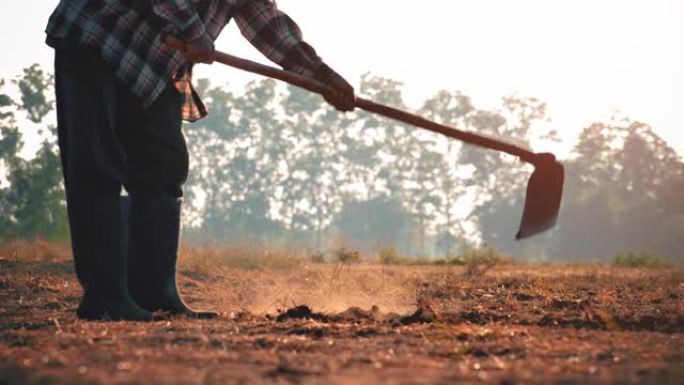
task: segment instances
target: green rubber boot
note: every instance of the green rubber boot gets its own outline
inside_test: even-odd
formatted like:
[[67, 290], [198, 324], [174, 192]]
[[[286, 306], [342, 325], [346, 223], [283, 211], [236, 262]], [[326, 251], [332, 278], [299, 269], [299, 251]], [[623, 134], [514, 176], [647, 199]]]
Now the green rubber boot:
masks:
[[77, 276], [84, 290], [84, 294], [77, 310], [77, 317], [86, 320], [119, 321], [153, 321], [153, 315], [136, 304], [130, 295], [127, 286], [126, 255], [124, 251], [125, 240], [123, 238], [124, 225], [122, 221], [120, 201], [119, 197], [103, 198], [81, 197], [76, 198], [72, 197], [69, 201], [68, 210], [71, 232], [72, 248]]
[[131, 196], [129, 212], [129, 238], [129, 260], [128, 269], [129, 275], [128, 288], [135, 301], [148, 311], [153, 312], [161, 311], [173, 315], [179, 315], [201, 319], [210, 319], [218, 317], [217, 313], [213, 312], [193, 310], [186, 305], [179, 295], [176, 279], [176, 266], [178, 254], [180, 231], [182, 199], [141, 197]]

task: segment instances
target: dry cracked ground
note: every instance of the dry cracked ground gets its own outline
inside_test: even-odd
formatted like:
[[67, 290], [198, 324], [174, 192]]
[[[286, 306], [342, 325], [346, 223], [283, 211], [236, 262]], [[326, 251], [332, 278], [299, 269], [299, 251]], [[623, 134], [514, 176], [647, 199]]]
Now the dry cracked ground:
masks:
[[195, 306], [218, 309], [222, 314], [218, 320], [196, 321], [173, 317], [150, 323], [81, 322], [73, 316], [80, 292], [69, 261], [33, 261], [0, 254], [0, 384], [457, 384], [684, 384], [684, 273], [674, 269], [633, 269], [586, 266], [501, 265], [483, 273], [467, 275], [462, 269], [445, 267], [359, 265], [339, 270], [333, 264], [302, 264], [242, 267], [209, 263], [184, 263], [178, 277], [186, 299]]

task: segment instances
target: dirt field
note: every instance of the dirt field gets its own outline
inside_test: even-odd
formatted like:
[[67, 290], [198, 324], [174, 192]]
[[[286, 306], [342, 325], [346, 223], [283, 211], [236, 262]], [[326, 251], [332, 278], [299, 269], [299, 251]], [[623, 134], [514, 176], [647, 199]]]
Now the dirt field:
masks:
[[46, 258], [22, 258], [5, 248], [0, 251], [0, 384], [440, 384], [469, 383], [502, 384], [684, 384], [684, 275], [681, 270], [609, 268], [605, 267], [500, 265], [486, 272], [467, 275], [461, 267], [357, 265], [337, 271], [335, 264], [286, 263], [287, 255], [272, 266], [220, 264], [205, 255], [183, 263], [179, 278], [186, 300], [196, 307], [221, 310], [221, 319], [209, 321], [167, 319], [152, 323], [82, 323], [73, 316], [80, 292], [70, 263], [59, 253]]

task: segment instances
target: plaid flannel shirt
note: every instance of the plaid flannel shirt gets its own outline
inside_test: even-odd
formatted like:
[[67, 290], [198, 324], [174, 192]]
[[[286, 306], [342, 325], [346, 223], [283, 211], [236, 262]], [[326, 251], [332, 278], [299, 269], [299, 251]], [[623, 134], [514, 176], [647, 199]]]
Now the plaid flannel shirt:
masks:
[[334, 73], [317, 55], [314, 49], [303, 41], [301, 31], [294, 21], [278, 9], [273, 0], [62, 0], [49, 19], [46, 31], [48, 36], [47, 43], [54, 47], [63, 39], [74, 39], [81, 45], [98, 50], [104, 61], [115, 71], [116, 75], [140, 99], [144, 107], [151, 105], [172, 79], [182, 98], [182, 119], [192, 122], [206, 116], [207, 111], [191, 84], [191, 64], [186, 61], [181, 53], [164, 45], [161, 40], [163, 33], [173, 33], [185, 40], [213, 48], [213, 42], [230, 20], [234, 18], [242, 34], [260, 51], [271, 60], [288, 70], [326, 82]]

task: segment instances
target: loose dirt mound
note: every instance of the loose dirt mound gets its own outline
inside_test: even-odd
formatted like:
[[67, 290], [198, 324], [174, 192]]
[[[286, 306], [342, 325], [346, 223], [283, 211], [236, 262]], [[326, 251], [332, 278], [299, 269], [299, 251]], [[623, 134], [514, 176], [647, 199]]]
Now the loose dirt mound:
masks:
[[310, 319], [325, 322], [329, 322], [329, 317], [321, 313], [314, 313], [308, 306], [304, 305], [300, 305], [287, 310], [276, 317], [276, 322], [283, 322], [288, 320], [297, 319]]
[[351, 307], [344, 311], [337, 313], [327, 314], [315, 312], [307, 305], [300, 305], [283, 311], [275, 317], [276, 322], [285, 322], [289, 320], [299, 320], [306, 319], [313, 320], [325, 323], [366, 323], [370, 322], [379, 323], [383, 323], [392, 326], [407, 325], [421, 323], [430, 323], [441, 320], [439, 314], [433, 307], [428, 304], [420, 304], [415, 312], [403, 316], [393, 312], [387, 313], [382, 313], [379, 307], [374, 305], [368, 310], [364, 310], [358, 307]]

